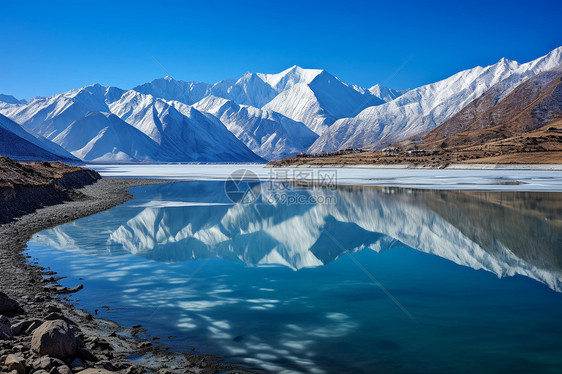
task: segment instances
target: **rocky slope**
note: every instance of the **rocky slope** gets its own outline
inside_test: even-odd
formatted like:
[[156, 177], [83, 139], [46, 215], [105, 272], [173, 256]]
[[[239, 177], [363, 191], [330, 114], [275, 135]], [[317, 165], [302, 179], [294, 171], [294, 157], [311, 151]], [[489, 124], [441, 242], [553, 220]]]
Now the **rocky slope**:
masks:
[[433, 149], [460, 146], [471, 146], [484, 144], [493, 140], [504, 139], [530, 132], [562, 118], [562, 71], [550, 71], [538, 75], [525, 81], [517, 87], [509, 94], [501, 100], [497, 101], [497, 92], [503, 89], [502, 84], [492, 87], [488, 92], [472, 102], [450, 119], [437, 128], [411, 141], [411, 144], [416, 144], [419, 149]]
[[5, 157], [0, 157], [0, 199], [2, 203], [0, 207], [0, 223], [8, 222], [14, 218], [33, 211], [43, 206], [57, 204], [70, 199], [75, 194], [72, 190], [92, 183], [101, 178], [97, 172], [80, 167], [72, 166], [59, 162], [42, 162], [20, 163]]

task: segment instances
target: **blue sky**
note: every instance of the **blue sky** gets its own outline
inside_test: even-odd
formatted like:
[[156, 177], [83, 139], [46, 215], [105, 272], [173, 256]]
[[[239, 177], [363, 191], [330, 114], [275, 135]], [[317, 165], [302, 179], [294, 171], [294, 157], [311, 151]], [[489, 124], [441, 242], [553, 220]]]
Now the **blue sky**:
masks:
[[94, 2], [3, 2], [0, 14], [3, 35], [0, 47], [0, 91], [21, 98], [50, 95], [96, 82], [126, 88], [169, 74], [177, 79], [213, 82], [230, 77], [238, 77], [247, 71], [274, 73], [294, 65], [311, 68], [323, 68], [347, 82], [369, 87], [378, 82], [399, 89], [410, 88], [433, 82], [470, 67], [494, 63], [502, 57], [525, 62], [543, 55], [562, 44], [562, 31], [560, 27], [561, 1], [472, 1], [463, 3], [452, 1], [299, 1], [210, 1]]

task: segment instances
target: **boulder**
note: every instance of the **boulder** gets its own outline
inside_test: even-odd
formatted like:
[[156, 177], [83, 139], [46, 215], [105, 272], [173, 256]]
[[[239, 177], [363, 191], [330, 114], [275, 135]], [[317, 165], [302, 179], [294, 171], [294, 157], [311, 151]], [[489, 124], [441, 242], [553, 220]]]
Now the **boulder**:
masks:
[[104, 369], [98, 368], [89, 368], [78, 372], [77, 374], [113, 374], [115, 373]]
[[0, 292], [0, 314], [19, 314], [23, 313], [23, 309], [21, 307], [18, 302], [12, 299], [2, 292]]
[[26, 370], [25, 367], [25, 360], [23, 357], [13, 354], [9, 354], [6, 358], [5, 362], [5, 366], [7, 367], [9, 371], [16, 371], [20, 374], [24, 374]]
[[62, 359], [76, 356], [79, 348], [83, 346], [83, 342], [75, 335], [74, 331], [65, 320], [53, 320], [51, 321], [47, 321], [42, 324], [33, 332], [31, 344], [32, 350], [41, 356], [46, 355]]

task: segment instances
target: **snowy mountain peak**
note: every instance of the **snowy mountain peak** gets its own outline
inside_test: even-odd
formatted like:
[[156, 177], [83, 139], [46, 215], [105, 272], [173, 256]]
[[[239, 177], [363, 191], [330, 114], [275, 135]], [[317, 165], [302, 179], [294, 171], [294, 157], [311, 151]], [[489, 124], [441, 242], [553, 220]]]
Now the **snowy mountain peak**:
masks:
[[193, 105], [196, 109], [211, 114], [220, 120], [232, 133], [255, 153], [269, 160], [283, 158], [292, 156], [307, 148], [316, 140], [317, 135], [306, 127], [303, 123], [295, 121], [279, 113], [246, 105], [238, 104], [234, 101], [210, 95]]
[[392, 101], [403, 94], [409, 90], [397, 90], [384, 86], [380, 84], [376, 84], [367, 90], [373, 95], [377, 97], [386, 102]]
[[212, 85], [208, 83], [176, 80], [170, 76], [166, 76], [138, 86], [133, 88], [133, 90], [141, 93], [150, 95], [161, 98], [168, 101], [176, 100], [186, 104], [191, 105], [206, 96], [207, 96]]
[[318, 69], [305, 69], [295, 65], [277, 74], [265, 74], [259, 73], [258, 76], [272, 87], [278, 92], [284, 91], [299, 83], [310, 84], [316, 77], [324, 72], [324, 70]]

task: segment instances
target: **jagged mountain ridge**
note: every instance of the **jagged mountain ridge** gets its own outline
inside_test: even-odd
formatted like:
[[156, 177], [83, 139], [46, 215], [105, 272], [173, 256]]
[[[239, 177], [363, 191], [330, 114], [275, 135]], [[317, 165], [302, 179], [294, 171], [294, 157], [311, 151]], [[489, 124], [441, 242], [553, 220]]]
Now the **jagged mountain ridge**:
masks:
[[230, 100], [238, 104], [245, 105], [276, 112], [296, 121], [305, 123], [311, 130], [319, 134], [339, 118], [356, 114], [368, 106], [381, 104], [386, 102], [366, 89], [360, 89], [343, 82], [324, 70], [318, 69], [304, 69], [296, 65], [277, 74], [249, 73], [244, 74], [240, 79], [228, 79], [212, 84], [179, 81], [169, 77], [158, 79], [132, 89], [139, 92], [170, 100], [178, 101], [190, 105], [210, 95]]
[[[90, 161], [260, 161], [259, 157], [249, 155], [243, 151], [235, 151], [241, 145], [233, 146], [233, 138], [222, 130], [222, 122], [241, 142], [266, 159], [276, 159], [292, 156], [306, 150], [318, 136], [315, 132], [321, 132], [338, 118], [354, 114], [367, 106], [385, 102], [366, 90], [346, 84], [323, 70], [302, 68], [294, 66], [277, 74], [245, 73], [240, 79], [227, 79], [214, 84], [178, 81], [170, 77], [157, 79], [128, 91], [96, 84], [45, 98], [38, 97], [26, 102], [7, 96], [0, 104], [0, 112], [32, 131], [65, 146], [76, 155]], [[193, 111], [190, 106], [209, 98], [206, 102], [216, 102], [215, 97], [226, 99], [237, 106], [236, 115], [231, 109], [227, 115], [219, 108], [209, 107], [200, 116], [198, 110]], [[110, 112], [149, 137], [158, 144], [159, 150], [135, 131], [127, 130], [113, 118], [108, 122]], [[221, 148], [210, 145], [224, 138], [231, 147], [232, 152], [211, 152]], [[127, 132], [128, 139], [125, 143], [117, 139], [117, 128]], [[95, 130], [84, 131], [86, 139], [77, 140], [87, 121]], [[114, 148], [110, 147], [112, 133], [114, 137]], [[186, 148], [190, 148], [194, 151], [186, 155]], [[91, 112], [105, 114], [91, 116]], [[72, 139], [64, 140], [70, 134]], [[75, 121], [80, 122], [71, 128]]]
[[274, 160], [289, 157], [306, 149], [317, 139], [318, 135], [313, 132], [301, 122], [297, 122], [276, 112], [256, 108], [251, 106], [238, 104], [233, 101], [209, 95], [193, 106], [199, 110], [216, 116], [231, 132], [254, 152], [265, 159]]
[[[84, 157], [100, 156], [95, 160], [162, 161], [252, 161], [261, 160], [257, 154], [269, 159], [288, 157], [306, 150], [313, 136], [294, 123], [302, 123], [319, 136], [307, 150], [312, 153], [320, 153], [345, 148], [369, 147], [375, 149], [432, 130], [454, 116], [474, 100], [489, 92], [493, 102], [499, 102], [523, 81], [545, 71], [560, 67], [562, 60], [561, 47], [540, 58], [525, 64], [503, 59], [493, 65], [465, 70], [441, 81], [404, 92], [377, 85], [367, 89], [345, 83], [324, 70], [316, 69], [305, 69], [295, 66], [276, 74], [248, 73], [237, 79], [227, 79], [214, 84], [177, 81], [170, 77], [161, 78], [127, 91], [118, 88], [93, 85], [46, 98], [36, 98], [27, 102], [8, 97], [0, 105], [0, 112], [35, 133], [65, 144], [59, 135], [75, 121], [86, 118], [90, 112], [111, 113], [151, 138], [160, 148], [158, 152], [152, 149], [152, 144], [133, 135], [132, 141], [126, 145], [116, 141], [114, 150], [108, 147], [111, 130], [103, 133], [104, 142], [94, 141], [89, 152], [78, 152]], [[214, 98], [229, 100], [228, 110]], [[100, 153], [94, 149], [103, 143], [106, 153]], [[203, 102], [214, 102], [217, 106], [212, 105], [203, 110]], [[103, 116], [93, 116], [102, 122], [107, 123]], [[99, 123], [94, 126], [100, 131], [104, 128]], [[135, 147], [149, 147], [151, 152], [140, 149]]]
[[[90, 161], [176, 161], [191, 162], [196, 161], [211, 162], [259, 162], [263, 160], [251, 151], [232, 134], [213, 116], [201, 113], [194, 109], [181, 113], [166, 101], [134, 91], [126, 91], [113, 87], [107, 87], [97, 84], [50, 97], [33, 99], [28, 104], [1, 104], [0, 110], [24, 127], [70, 148], [70, 150]], [[77, 128], [85, 128], [84, 120], [98, 131], [78, 131]], [[106, 152], [102, 153], [97, 147], [103, 148]], [[64, 139], [71, 134], [73, 139]], [[88, 149], [80, 150], [88, 144]], [[114, 114], [118, 119], [107, 115]], [[78, 143], [83, 147], [75, 148]], [[91, 113], [104, 114], [95, 116]], [[78, 140], [81, 135], [86, 138]]]
[[523, 64], [503, 58], [496, 64], [484, 67], [478, 66], [472, 69], [465, 70], [441, 81], [410, 90], [396, 99], [381, 105], [367, 108], [354, 117], [337, 120], [308, 150], [312, 153], [320, 153], [333, 151], [339, 149], [363, 147], [378, 149], [398, 141], [432, 130], [453, 116], [471, 102], [485, 93], [493, 86], [501, 82], [502, 89], [497, 92], [495, 100], [499, 101], [525, 80], [543, 72], [559, 68], [562, 64], [562, 47], [558, 47], [546, 55], [528, 63]]

